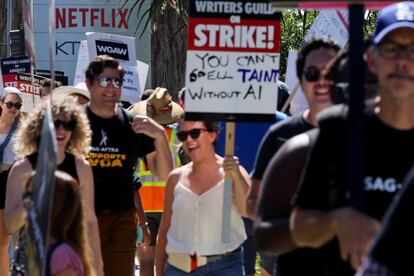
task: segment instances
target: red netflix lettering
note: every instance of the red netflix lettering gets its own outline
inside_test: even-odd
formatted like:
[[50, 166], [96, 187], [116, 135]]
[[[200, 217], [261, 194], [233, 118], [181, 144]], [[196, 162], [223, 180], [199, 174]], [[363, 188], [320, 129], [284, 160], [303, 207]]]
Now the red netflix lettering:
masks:
[[69, 24], [69, 28], [72, 28], [77, 27], [76, 20], [75, 22], [76, 18], [76, 14], [73, 13], [77, 12], [77, 9], [76, 8], [70, 8], [68, 9], [69, 17], [68, 15]]
[[95, 22], [98, 18], [97, 14], [96, 16], [95, 13], [100, 11], [98, 10], [100, 9], [94, 8], [90, 10], [90, 15], [91, 13], [90, 20], [90, 26], [93, 27], [95, 26]]
[[59, 26], [63, 26], [61, 27], [66, 28], [66, 8], [61, 8], [63, 9], [55, 9], [56, 19], [56, 28], [59, 28]]
[[56, 29], [70, 28], [87, 27], [92, 27], [99, 26], [103, 28], [129, 29], [127, 19], [129, 9], [117, 9], [113, 8], [109, 10], [104, 8], [56, 8]]
[[79, 12], [81, 12], [82, 16], [82, 26], [86, 26], [86, 13], [87, 13], [89, 9], [85, 8], [81, 8], [80, 7]]
[[110, 27], [109, 23], [106, 23], [105, 20], [105, 10], [103, 9], [101, 9], [101, 26], [104, 27]]

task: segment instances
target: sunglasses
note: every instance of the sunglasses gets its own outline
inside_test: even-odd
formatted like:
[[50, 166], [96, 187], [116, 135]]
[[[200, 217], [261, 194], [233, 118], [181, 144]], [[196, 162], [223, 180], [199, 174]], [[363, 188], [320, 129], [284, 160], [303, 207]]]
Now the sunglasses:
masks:
[[54, 122], [55, 129], [58, 129], [61, 125], [65, 130], [69, 131], [73, 131], [75, 129], [76, 125], [76, 121], [65, 121], [57, 119]]
[[109, 87], [110, 83], [114, 88], [121, 88], [123, 82], [122, 79], [116, 78], [105, 77], [101, 77], [96, 79], [94, 79], [98, 81], [100, 87], [105, 88]]
[[16, 103], [9, 101], [10, 102], [5, 102], [6, 106], [8, 109], [12, 109], [14, 107], [15, 109], [20, 110], [22, 106], [22, 104], [20, 103]]
[[189, 135], [192, 139], [196, 139], [200, 137], [201, 131], [208, 131], [207, 129], [195, 128], [188, 131], [181, 131], [177, 132], [177, 136], [179, 140], [183, 142], [186, 141]]
[[[306, 81], [310, 82], [314, 82], [318, 81], [321, 77], [322, 74], [320, 69], [314, 66], [310, 66], [305, 70], [303, 71], [303, 75]], [[332, 74], [330, 71], [327, 75], [323, 76], [326, 80], [332, 80], [333, 78]]]
[[414, 45], [408, 44], [410, 45], [404, 45], [394, 42], [384, 42], [378, 46], [378, 51], [380, 55], [384, 58], [390, 59], [394, 59], [399, 57], [403, 51], [406, 52], [407, 55], [410, 60], [414, 60]]

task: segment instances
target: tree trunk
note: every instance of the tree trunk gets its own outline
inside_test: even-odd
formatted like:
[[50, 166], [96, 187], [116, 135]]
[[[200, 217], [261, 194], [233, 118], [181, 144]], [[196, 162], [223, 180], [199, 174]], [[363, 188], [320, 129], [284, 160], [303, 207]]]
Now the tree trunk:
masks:
[[153, 29], [151, 36], [151, 59], [152, 57], [151, 66], [152, 89], [158, 87], [156, 86], [166, 87], [174, 98], [177, 99], [177, 92], [183, 88], [185, 84], [185, 67], [187, 43], [187, 30], [184, 28], [177, 32], [183, 24], [174, 9], [167, 5], [167, 6], [162, 15], [152, 21]]

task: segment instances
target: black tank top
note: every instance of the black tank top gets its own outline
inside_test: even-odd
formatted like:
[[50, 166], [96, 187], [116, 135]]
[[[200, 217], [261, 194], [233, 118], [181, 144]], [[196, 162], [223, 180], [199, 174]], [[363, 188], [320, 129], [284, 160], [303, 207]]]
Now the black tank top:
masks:
[[[61, 164], [57, 165], [58, 170], [66, 172], [78, 181], [79, 181], [79, 178], [77, 173], [75, 160], [75, 156], [69, 153], [65, 153], [65, 158]], [[36, 168], [37, 156], [39, 155], [36, 153], [34, 153], [28, 156], [27, 157], [27, 158], [31, 164], [33, 169], [35, 170]]]

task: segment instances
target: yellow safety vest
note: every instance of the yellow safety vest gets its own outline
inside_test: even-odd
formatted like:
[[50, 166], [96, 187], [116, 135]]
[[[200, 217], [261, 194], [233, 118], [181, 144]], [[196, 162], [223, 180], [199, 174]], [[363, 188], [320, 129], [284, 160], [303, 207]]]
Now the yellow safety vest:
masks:
[[[139, 190], [141, 201], [143, 206], [144, 212], [163, 212], [164, 208], [164, 204], [165, 190], [166, 182], [159, 180], [148, 168], [144, 161], [141, 158], [139, 161], [139, 170], [137, 174], [141, 180], [142, 186]], [[180, 144], [176, 136], [176, 128], [165, 127], [169, 141], [170, 150], [173, 154], [174, 160], [174, 168], [181, 166], [181, 162], [178, 153], [179, 148]]]

